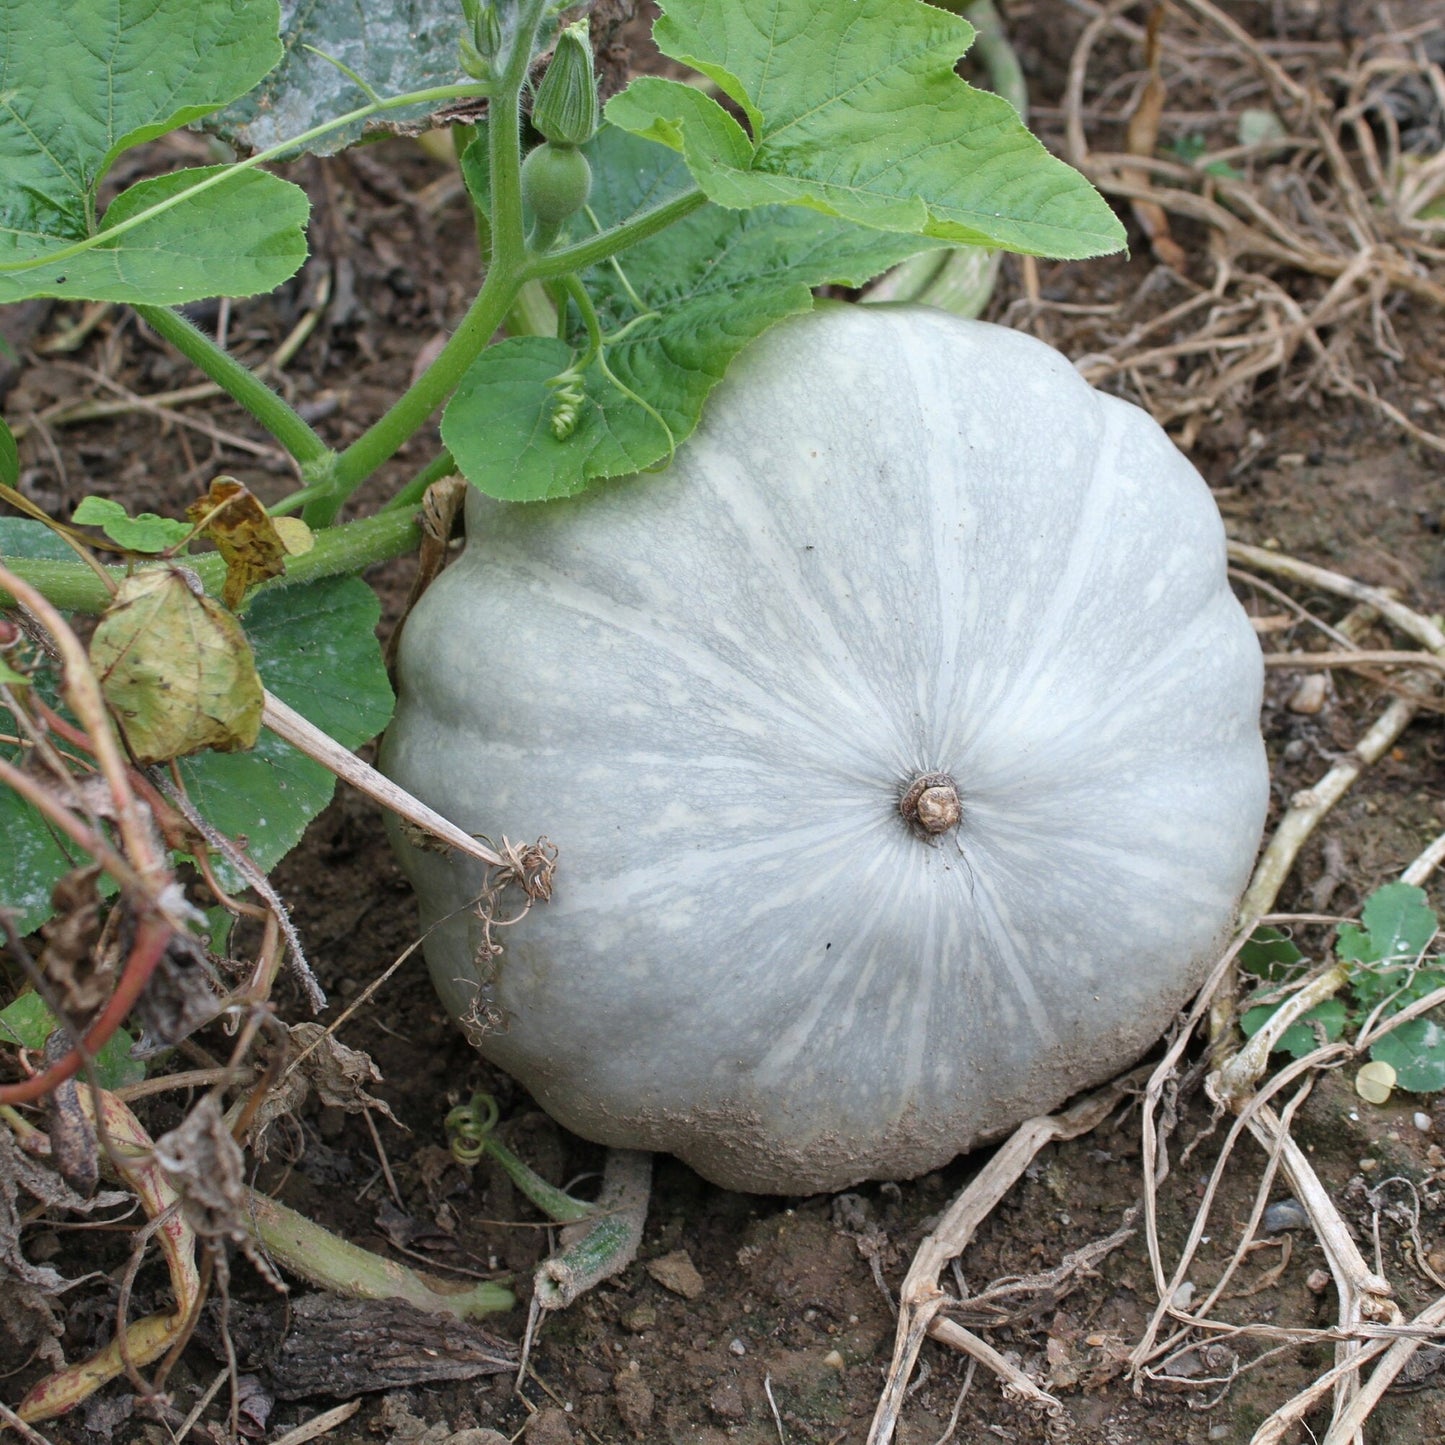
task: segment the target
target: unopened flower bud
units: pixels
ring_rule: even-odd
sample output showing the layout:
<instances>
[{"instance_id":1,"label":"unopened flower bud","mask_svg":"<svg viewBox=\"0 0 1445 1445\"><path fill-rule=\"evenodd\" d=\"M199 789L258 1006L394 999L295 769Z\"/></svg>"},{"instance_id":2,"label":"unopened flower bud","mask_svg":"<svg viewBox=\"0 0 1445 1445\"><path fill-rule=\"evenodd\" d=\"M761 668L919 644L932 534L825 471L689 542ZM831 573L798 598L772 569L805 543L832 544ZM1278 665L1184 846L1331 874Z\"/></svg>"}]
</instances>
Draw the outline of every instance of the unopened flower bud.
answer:
<instances>
[{"instance_id":1,"label":"unopened flower bud","mask_svg":"<svg viewBox=\"0 0 1445 1445\"><path fill-rule=\"evenodd\" d=\"M597 93L587 19L583 19L564 29L560 35L550 64L537 90L532 113L533 124L550 143L562 146L581 146L596 133L599 117Z\"/></svg>"}]
</instances>

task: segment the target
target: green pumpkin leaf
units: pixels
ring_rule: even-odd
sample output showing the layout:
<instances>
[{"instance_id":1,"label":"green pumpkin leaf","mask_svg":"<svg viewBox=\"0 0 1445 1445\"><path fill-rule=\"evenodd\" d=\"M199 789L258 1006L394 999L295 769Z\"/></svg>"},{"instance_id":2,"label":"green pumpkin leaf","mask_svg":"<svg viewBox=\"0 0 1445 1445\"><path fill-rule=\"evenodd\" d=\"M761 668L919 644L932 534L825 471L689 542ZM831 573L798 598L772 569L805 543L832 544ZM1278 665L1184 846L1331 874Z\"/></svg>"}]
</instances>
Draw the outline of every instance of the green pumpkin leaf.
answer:
<instances>
[{"instance_id":1,"label":"green pumpkin leaf","mask_svg":"<svg viewBox=\"0 0 1445 1445\"><path fill-rule=\"evenodd\" d=\"M1389 1064L1396 1070L1398 1086L1411 1092L1430 1093L1445 1090L1445 1025L1428 1015L1404 1023L1371 1046L1371 1058Z\"/></svg>"},{"instance_id":2,"label":"green pumpkin leaf","mask_svg":"<svg viewBox=\"0 0 1445 1445\"><path fill-rule=\"evenodd\" d=\"M1121 250L1124 230L1106 203L1079 174L1046 153L1005 99L968 86L953 69L976 33L966 21L917 0L691 0L685 5L665 0L653 35L661 51L704 74L745 113L746 129L693 86L642 76L606 106L609 122L679 149L698 184L720 206L745 208L777 203L806 206L868 226L1037 255L1076 259Z\"/></svg>"},{"instance_id":3,"label":"green pumpkin leaf","mask_svg":"<svg viewBox=\"0 0 1445 1445\"><path fill-rule=\"evenodd\" d=\"M55 1017L36 993L21 994L0 1013L0 1045L9 1045L35 1051L41 1050L57 1025ZM112 1090L140 1082L146 1075L146 1064L129 1056L136 1040L123 1029L118 1029L94 1057L95 1067L101 1087Z\"/></svg>"},{"instance_id":4,"label":"green pumpkin leaf","mask_svg":"<svg viewBox=\"0 0 1445 1445\"><path fill-rule=\"evenodd\" d=\"M442 437L466 477L488 494L510 500L537 500L574 494L596 479L635 472L667 457L671 443L681 443L695 428L703 403L737 352L770 325L813 306L812 287L829 283L857 286L917 251L941 244L868 229L800 208L775 206L742 213L708 206L619 255L619 270L604 264L583 276L606 334L627 333L604 352L610 369L628 390L648 399L668 428L593 365L583 376L585 394L574 433L559 441L550 428L557 394L548 385L587 344L573 309L571 346L549 337L512 338L485 350L468 371L443 416ZM605 125L588 151L594 174L592 208L604 228L660 203L688 186L686 170L676 154Z\"/></svg>"},{"instance_id":5,"label":"green pumpkin leaf","mask_svg":"<svg viewBox=\"0 0 1445 1445\"><path fill-rule=\"evenodd\" d=\"M1341 1037L1348 1019L1348 1009L1343 1000L1333 997L1325 1000L1302 1016L1283 1033L1274 1048L1274 1052L1284 1052L1295 1058L1303 1057L1320 1047L1313 1024L1322 1027L1326 1041L1333 1042ZM1280 1005L1262 1005L1245 1011L1240 1020L1241 1029L1247 1038L1251 1037L1277 1012Z\"/></svg>"},{"instance_id":6,"label":"green pumpkin leaf","mask_svg":"<svg viewBox=\"0 0 1445 1445\"><path fill-rule=\"evenodd\" d=\"M327 55L361 76L379 95L390 96L463 81L457 48L464 29L461 6L454 0L409 0L404 4L362 4L339 0L281 0L282 59L261 85L208 120L204 126L246 153L269 148L367 104L368 96ZM429 125L433 107L423 104L372 117L305 144L304 151L328 155L354 142L365 131L416 133Z\"/></svg>"},{"instance_id":7,"label":"green pumpkin leaf","mask_svg":"<svg viewBox=\"0 0 1445 1445\"><path fill-rule=\"evenodd\" d=\"M393 698L375 631L380 609L374 592L358 578L339 577L258 593L242 621L265 687L343 745L353 749L377 735L390 719ZM226 835L244 840L251 860L267 871L299 841L307 824L328 804L334 790L334 776L265 728L250 752L199 754L178 763L190 799L206 819ZM244 886L232 869L222 866L221 877L232 886Z\"/></svg>"},{"instance_id":8,"label":"green pumpkin leaf","mask_svg":"<svg viewBox=\"0 0 1445 1445\"><path fill-rule=\"evenodd\" d=\"M106 241L68 256L64 252L216 172L216 167L144 181L118 197L98 224L97 190L108 169L123 151L201 118L251 88L281 56L275 0L67 0L62 4L12 4L0 29L0 76L6 77L0 118L0 304L36 295L166 304L219 295L245 296L280 285L306 256L300 230L308 210L303 192L271 175L234 172L207 192Z\"/></svg>"},{"instance_id":9,"label":"green pumpkin leaf","mask_svg":"<svg viewBox=\"0 0 1445 1445\"><path fill-rule=\"evenodd\" d=\"M88 495L76 506L71 519L78 525L95 526L118 545L133 551L151 554L165 551L187 538L193 529L189 523L147 512L131 518L121 504L109 498Z\"/></svg>"},{"instance_id":10,"label":"green pumpkin leaf","mask_svg":"<svg viewBox=\"0 0 1445 1445\"><path fill-rule=\"evenodd\" d=\"M0 483L13 487L17 485L19 472L18 449L12 433L4 420L0 418Z\"/></svg>"},{"instance_id":11,"label":"green pumpkin leaf","mask_svg":"<svg viewBox=\"0 0 1445 1445\"><path fill-rule=\"evenodd\" d=\"M242 621L261 679L270 690L347 747L357 747L377 734L389 720L393 700L375 630L380 608L374 593L362 580L343 576L258 593ZM335 789L332 775L264 728L250 752L197 754L177 762L190 797L205 818L223 833L243 839L256 865L267 871L298 842L307 824L325 807ZM56 882L82 860L74 846L54 835L43 819L14 793L0 785L0 836L6 845L0 867L0 906L15 910L20 931L31 932L51 915L50 893ZM0 554L49 557L73 555L41 524L0 518ZM54 704L56 677L43 665L35 680ZM246 886L239 874L218 860L218 870L230 888ZM0 733L13 735L17 729L8 711L0 705ZM21 750L0 741L0 757L16 762Z\"/></svg>"},{"instance_id":12,"label":"green pumpkin leaf","mask_svg":"<svg viewBox=\"0 0 1445 1445\"><path fill-rule=\"evenodd\" d=\"M1437 929L1437 917L1427 905L1424 891L1408 884L1394 883L1379 888L1363 905L1360 926L1344 923L1338 931L1336 950L1339 957L1351 965L1350 982L1360 1009L1366 1014L1383 1003L1385 1018L1429 992L1445 979L1445 974L1421 960Z\"/></svg>"}]
</instances>

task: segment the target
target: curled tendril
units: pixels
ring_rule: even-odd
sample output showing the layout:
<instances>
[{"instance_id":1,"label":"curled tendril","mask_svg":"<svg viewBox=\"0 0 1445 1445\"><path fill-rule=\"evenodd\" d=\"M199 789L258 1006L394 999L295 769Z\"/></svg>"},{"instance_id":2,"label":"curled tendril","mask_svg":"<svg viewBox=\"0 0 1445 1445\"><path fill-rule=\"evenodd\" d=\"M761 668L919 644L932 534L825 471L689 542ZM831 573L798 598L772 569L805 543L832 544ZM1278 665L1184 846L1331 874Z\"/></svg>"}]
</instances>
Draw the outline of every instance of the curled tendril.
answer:
<instances>
[{"instance_id":1,"label":"curled tendril","mask_svg":"<svg viewBox=\"0 0 1445 1445\"><path fill-rule=\"evenodd\" d=\"M578 277L574 274L563 278L562 286L577 307L588 333L589 342L585 353L565 371L550 379L548 384L555 392L550 421L553 437L559 441L566 441L576 429L585 395L581 377L594 362L604 378L617 392L641 409L657 423L666 437L667 456L651 470L665 469L671 462L676 450L676 438L670 426L654 406L623 382L611 369L606 358L606 346L620 342L635 326L655 318L656 312L646 312L635 317L608 338L603 336L595 308Z\"/></svg>"},{"instance_id":2,"label":"curled tendril","mask_svg":"<svg viewBox=\"0 0 1445 1445\"><path fill-rule=\"evenodd\" d=\"M585 396L585 389L580 371L574 367L551 379L548 384L554 391L550 420L550 430L557 441L566 441L576 430Z\"/></svg>"},{"instance_id":3,"label":"curled tendril","mask_svg":"<svg viewBox=\"0 0 1445 1445\"><path fill-rule=\"evenodd\" d=\"M499 1118L499 1109L494 1097L478 1093L473 1096L469 1103L455 1107L446 1116L444 1126L449 1139L452 1156L460 1163L468 1167L475 1166L486 1152L488 1139Z\"/></svg>"}]
</instances>

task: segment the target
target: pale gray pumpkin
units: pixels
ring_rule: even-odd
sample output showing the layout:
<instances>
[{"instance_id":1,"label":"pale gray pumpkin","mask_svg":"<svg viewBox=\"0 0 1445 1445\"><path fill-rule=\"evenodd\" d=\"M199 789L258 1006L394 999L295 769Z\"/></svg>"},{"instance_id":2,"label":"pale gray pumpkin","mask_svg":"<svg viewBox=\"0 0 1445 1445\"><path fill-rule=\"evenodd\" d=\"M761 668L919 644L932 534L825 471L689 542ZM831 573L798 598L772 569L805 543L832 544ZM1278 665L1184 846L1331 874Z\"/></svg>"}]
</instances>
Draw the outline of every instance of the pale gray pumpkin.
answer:
<instances>
[{"instance_id":1,"label":"pale gray pumpkin","mask_svg":"<svg viewBox=\"0 0 1445 1445\"><path fill-rule=\"evenodd\" d=\"M525 841L546 834L561 850L554 897L500 937L506 952L481 970L482 1012L502 1021L479 1045L571 1130L607 1144L674 1152L719 1185L799 1193L924 1172L1123 1068L1155 1040L1198 983L1229 931L1263 825L1268 781L1259 727L1261 652L1226 579L1223 527L1205 484L1145 412L1092 390L1057 352L1022 334L921 309L830 306L772 329L741 356L667 471L612 482L574 500L529 506L469 498L467 548L405 623L399 704L383 755L393 777L468 830ZM420 902L434 982L457 1017L478 1012L473 867L400 844ZM936 836L901 816L900 800L922 774L954 778L962 817L952 829L946 788Z\"/></svg>"}]
</instances>

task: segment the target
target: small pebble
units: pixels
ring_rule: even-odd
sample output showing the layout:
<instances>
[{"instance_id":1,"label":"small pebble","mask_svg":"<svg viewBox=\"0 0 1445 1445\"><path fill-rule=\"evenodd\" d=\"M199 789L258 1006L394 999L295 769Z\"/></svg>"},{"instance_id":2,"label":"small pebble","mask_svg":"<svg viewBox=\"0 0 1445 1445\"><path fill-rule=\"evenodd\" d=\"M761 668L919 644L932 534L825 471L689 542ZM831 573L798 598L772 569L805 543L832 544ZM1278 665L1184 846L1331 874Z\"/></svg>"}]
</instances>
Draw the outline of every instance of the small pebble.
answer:
<instances>
[{"instance_id":1,"label":"small pebble","mask_svg":"<svg viewBox=\"0 0 1445 1445\"><path fill-rule=\"evenodd\" d=\"M1212 1441L1227 1439L1232 1431L1232 1427L1225 1424L1219 1424L1211 1427L1208 1433L1208 1439Z\"/></svg>"},{"instance_id":2,"label":"small pebble","mask_svg":"<svg viewBox=\"0 0 1445 1445\"><path fill-rule=\"evenodd\" d=\"M650 1304L639 1304L623 1313L621 1319L622 1326L630 1333L641 1334L655 1327L658 1318L656 1308Z\"/></svg>"},{"instance_id":3,"label":"small pebble","mask_svg":"<svg viewBox=\"0 0 1445 1445\"><path fill-rule=\"evenodd\" d=\"M1327 698L1329 681L1326 673L1311 673L1301 678L1287 704L1289 711L1302 715L1317 715L1323 708Z\"/></svg>"},{"instance_id":4,"label":"small pebble","mask_svg":"<svg viewBox=\"0 0 1445 1445\"><path fill-rule=\"evenodd\" d=\"M1190 1281L1185 1281L1176 1288L1173 1294L1171 1303L1176 1309L1187 1310L1193 1302L1195 1291L1195 1285Z\"/></svg>"},{"instance_id":5,"label":"small pebble","mask_svg":"<svg viewBox=\"0 0 1445 1445\"><path fill-rule=\"evenodd\" d=\"M824 1356L823 1364L832 1369L842 1372L845 1368L844 1356L836 1349L832 1349Z\"/></svg>"},{"instance_id":6,"label":"small pebble","mask_svg":"<svg viewBox=\"0 0 1445 1445\"><path fill-rule=\"evenodd\" d=\"M1416 1111L1413 1115L1413 1122L1416 1129L1424 1134L1430 1132L1433 1126L1433 1121L1430 1115L1422 1111Z\"/></svg>"},{"instance_id":7,"label":"small pebble","mask_svg":"<svg viewBox=\"0 0 1445 1445\"><path fill-rule=\"evenodd\" d=\"M746 1347L743 1341L739 1338L734 1338L729 1344L728 1348L733 1355L740 1357L746 1355Z\"/></svg>"},{"instance_id":8,"label":"small pebble","mask_svg":"<svg viewBox=\"0 0 1445 1445\"><path fill-rule=\"evenodd\" d=\"M1310 1223L1308 1213L1297 1199L1291 1197L1271 1203L1264 1212L1261 1223L1262 1232L1268 1236L1292 1230L1302 1230L1308 1228Z\"/></svg>"},{"instance_id":9,"label":"small pebble","mask_svg":"<svg viewBox=\"0 0 1445 1445\"><path fill-rule=\"evenodd\" d=\"M1316 1268L1310 1272L1306 1280L1306 1286L1313 1294L1320 1295L1327 1291L1331 1282L1331 1276L1327 1271L1321 1268Z\"/></svg>"},{"instance_id":10,"label":"small pebble","mask_svg":"<svg viewBox=\"0 0 1445 1445\"><path fill-rule=\"evenodd\" d=\"M1361 1172L1367 1174L1377 1171L1379 1167L1379 1160L1372 1157L1363 1157L1358 1162L1358 1166Z\"/></svg>"}]
</instances>

